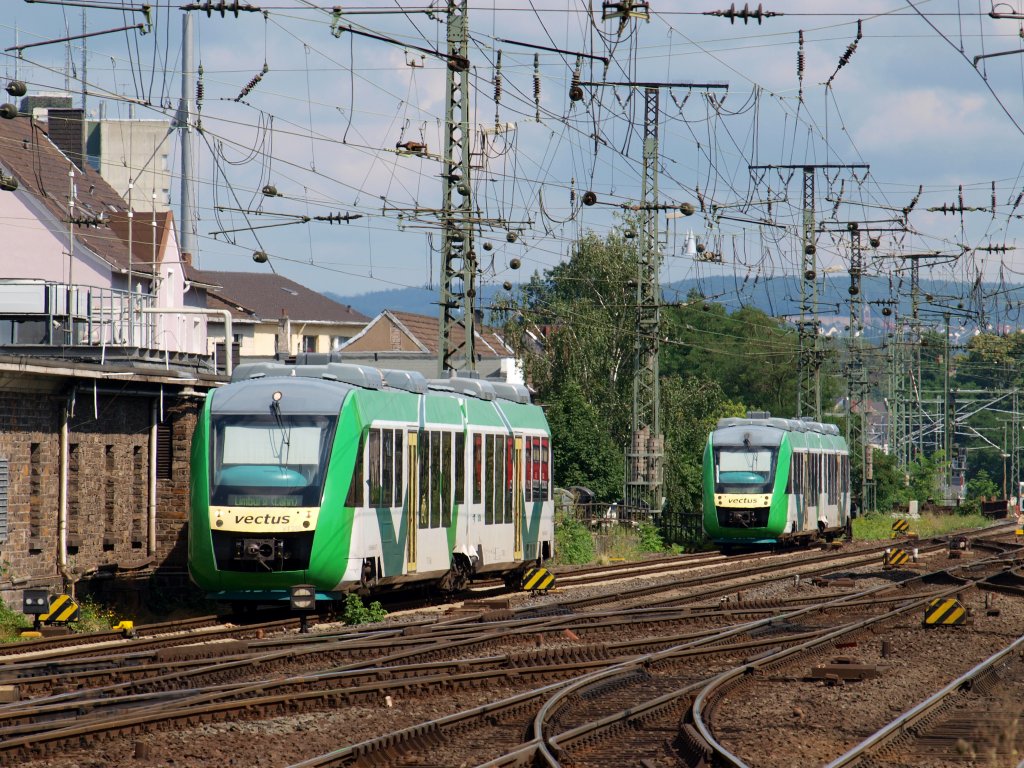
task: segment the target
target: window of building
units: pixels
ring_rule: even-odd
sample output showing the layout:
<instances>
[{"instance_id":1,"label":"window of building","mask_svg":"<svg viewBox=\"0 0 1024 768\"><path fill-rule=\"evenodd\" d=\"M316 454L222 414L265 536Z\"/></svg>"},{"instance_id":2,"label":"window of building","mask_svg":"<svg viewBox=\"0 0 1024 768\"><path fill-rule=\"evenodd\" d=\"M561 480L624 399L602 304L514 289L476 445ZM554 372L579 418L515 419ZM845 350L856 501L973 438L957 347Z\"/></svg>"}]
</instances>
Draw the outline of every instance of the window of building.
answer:
<instances>
[{"instance_id":1,"label":"window of building","mask_svg":"<svg viewBox=\"0 0 1024 768\"><path fill-rule=\"evenodd\" d=\"M304 335L302 338L302 352L307 353L313 353L317 352L317 345L318 337L315 335Z\"/></svg>"}]
</instances>

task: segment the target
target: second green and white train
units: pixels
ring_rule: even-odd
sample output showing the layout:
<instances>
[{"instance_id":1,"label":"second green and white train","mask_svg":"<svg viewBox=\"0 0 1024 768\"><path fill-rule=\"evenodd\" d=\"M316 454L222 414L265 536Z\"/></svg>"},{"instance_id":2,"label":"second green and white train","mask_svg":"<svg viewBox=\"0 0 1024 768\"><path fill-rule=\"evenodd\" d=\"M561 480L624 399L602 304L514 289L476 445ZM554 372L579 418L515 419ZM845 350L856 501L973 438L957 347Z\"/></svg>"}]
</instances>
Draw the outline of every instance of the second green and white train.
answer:
<instances>
[{"instance_id":1,"label":"second green and white train","mask_svg":"<svg viewBox=\"0 0 1024 768\"><path fill-rule=\"evenodd\" d=\"M703 525L708 538L724 547L761 544L802 543L819 538L828 540L851 533L850 459L847 444L835 425L803 420L772 418L768 413L750 413L747 418L722 418L709 437L704 453L703 470Z\"/></svg>"}]
</instances>

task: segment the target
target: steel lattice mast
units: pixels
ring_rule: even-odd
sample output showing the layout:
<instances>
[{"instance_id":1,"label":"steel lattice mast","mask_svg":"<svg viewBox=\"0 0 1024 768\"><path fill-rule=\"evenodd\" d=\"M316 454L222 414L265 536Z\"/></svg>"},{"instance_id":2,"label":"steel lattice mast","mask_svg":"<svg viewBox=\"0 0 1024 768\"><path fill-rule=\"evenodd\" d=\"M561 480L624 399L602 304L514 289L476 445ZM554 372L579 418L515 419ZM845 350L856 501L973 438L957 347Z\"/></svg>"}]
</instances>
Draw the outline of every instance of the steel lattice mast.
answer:
<instances>
[{"instance_id":1,"label":"steel lattice mast","mask_svg":"<svg viewBox=\"0 0 1024 768\"><path fill-rule=\"evenodd\" d=\"M442 174L442 255L441 264L438 361L440 376L459 370L475 372L474 342L476 259L473 243L473 212L471 178L471 153L468 44L468 0L449 0L447 10L448 63L444 139L444 170ZM454 331L459 328L463 331L462 340Z\"/></svg>"},{"instance_id":2,"label":"steel lattice mast","mask_svg":"<svg viewBox=\"0 0 1024 768\"><path fill-rule=\"evenodd\" d=\"M658 239L658 153L659 88L647 87L644 92L645 118L644 128L641 218L636 297L637 303L637 330L634 345L634 378L630 445L627 454L626 505L636 508L644 501L654 509L660 509L663 479L663 439L660 426L660 400L659 369L661 304L660 277L661 255Z\"/></svg>"}]
</instances>

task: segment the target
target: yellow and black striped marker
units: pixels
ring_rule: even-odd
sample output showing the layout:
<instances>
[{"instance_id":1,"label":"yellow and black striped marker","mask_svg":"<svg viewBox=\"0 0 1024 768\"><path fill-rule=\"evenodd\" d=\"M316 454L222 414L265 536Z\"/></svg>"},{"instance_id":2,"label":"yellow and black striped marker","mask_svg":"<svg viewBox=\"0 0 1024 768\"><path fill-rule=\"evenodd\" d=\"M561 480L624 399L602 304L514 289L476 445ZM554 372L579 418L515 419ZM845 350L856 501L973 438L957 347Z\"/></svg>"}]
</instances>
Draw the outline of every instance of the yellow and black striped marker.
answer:
<instances>
[{"instance_id":1,"label":"yellow and black striped marker","mask_svg":"<svg viewBox=\"0 0 1024 768\"><path fill-rule=\"evenodd\" d=\"M908 562L909 558L909 554L905 550L898 548L894 548L885 552L883 558L883 568L887 569L902 565Z\"/></svg>"},{"instance_id":2,"label":"yellow and black striped marker","mask_svg":"<svg viewBox=\"0 0 1024 768\"><path fill-rule=\"evenodd\" d=\"M554 584L554 576L544 568L539 567L529 569L525 572L522 584L523 591L548 591Z\"/></svg>"},{"instance_id":3,"label":"yellow and black striped marker","mask_svg":"<svg viewBox=\"0 0 1024 768\"><path fill-rule=\"evenodd\" d=\"M895 538L902 535L906 535L909 530L909 521L906 519L896 519L892 525L892 537Z\"/></svg>"},{"instance_id":4,"label":"yellow and black striped marker","mask_svg":"<svg viewBox=\"0 0 1024 768\"><path fill-rule=\"evenodd\" d=\"M923 626L950 626L964 624L967 614L965 606L959 601L953 598L936 598L929 603L925 613Z\"/></svg>"},{"instance_id":5,"label":"yellow and black striped marker","mask_svg":"<svg viewBox=\"0 0 1024 768\"><path fill-rule=\"evenodd\" d=\"M48 612L39 616L39 620L44 624L66 623L79 619L79 606L75 600L69 595L58 595L50 598Z\"/></svg>"}]
</instances>

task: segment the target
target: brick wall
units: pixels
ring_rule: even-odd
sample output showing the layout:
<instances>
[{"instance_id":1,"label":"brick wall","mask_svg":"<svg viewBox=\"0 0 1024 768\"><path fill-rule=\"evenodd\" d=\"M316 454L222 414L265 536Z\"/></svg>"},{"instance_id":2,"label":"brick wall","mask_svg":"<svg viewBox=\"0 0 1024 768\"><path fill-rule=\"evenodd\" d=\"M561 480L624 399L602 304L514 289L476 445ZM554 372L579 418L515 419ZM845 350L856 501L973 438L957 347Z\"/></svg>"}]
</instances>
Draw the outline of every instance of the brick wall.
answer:
<instances>
[{"instance_id":1,"label":"brick wall","mask_svg":"<svg viewBox=\"0 0 1024 768\"><path fill-rule=\"evenodd\" d=\"M151 411L155 398L133 395L93 395L79 390L69 422L68 497L68 567L74 579L87 579L99 572L184 571L189 479L189 446L199 407L198 400L178 398L165 387L159 440L170 440L169 465L157 464L161 474L157 484L157 547L151 558L148 548L148 496ZM21 381L20 391L0 390L0 459L9 461L8 536L0 545L0 594L10 604L20 609L20 591L28 587L46 587L59 592L63 581L57 567L61 414L68 399L62 392L33 391Z\"/></svg>"}]
</instances>

